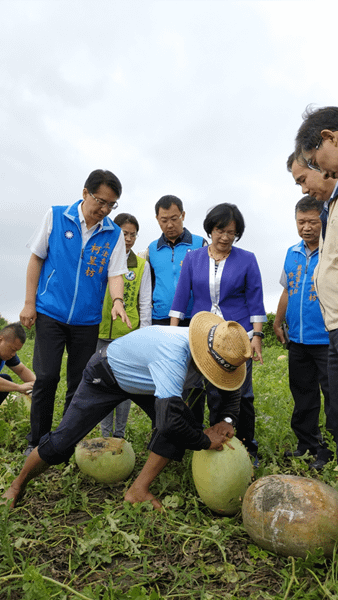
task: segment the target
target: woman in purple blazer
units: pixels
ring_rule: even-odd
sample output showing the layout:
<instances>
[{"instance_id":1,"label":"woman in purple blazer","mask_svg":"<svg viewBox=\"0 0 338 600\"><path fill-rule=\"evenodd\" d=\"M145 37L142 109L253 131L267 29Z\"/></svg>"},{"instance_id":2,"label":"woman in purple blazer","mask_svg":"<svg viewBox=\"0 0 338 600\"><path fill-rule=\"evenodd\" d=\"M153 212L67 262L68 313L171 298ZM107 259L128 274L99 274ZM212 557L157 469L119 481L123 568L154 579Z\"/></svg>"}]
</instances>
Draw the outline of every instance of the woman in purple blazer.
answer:
<instances>
[{"instance_id":1,"label":"woman in purple blazer","mask_svg":"<svg viewBox=\"0 0 338 600\"><path fill-rule=\"evenodd\" d=\"M264 307L261 274L254 254L239 248L233 247L233 243L242 237L245 226L243 217L237 206L227 203L221 203L208 212L203 224L205 230L211 241L210 245L188 252L184 260L170 313L171 325L178 325L180 319L184 319L185 312L192 290L194 298L194 303L191 316L200 311L209 311L226 319L236 321L245 328L251 341L252 358L247 361L247 375L241 390L241 408L237 426L237 437L242 440L252 455L257 456L257 443L254 439L255 415L253 402L254 398L252 386L252 359L263 363L261 348L263 322L267 320ZM208 394L222 394L222 390L216 390L209 384L207 390Z\"/></svg>"}]
</instances>

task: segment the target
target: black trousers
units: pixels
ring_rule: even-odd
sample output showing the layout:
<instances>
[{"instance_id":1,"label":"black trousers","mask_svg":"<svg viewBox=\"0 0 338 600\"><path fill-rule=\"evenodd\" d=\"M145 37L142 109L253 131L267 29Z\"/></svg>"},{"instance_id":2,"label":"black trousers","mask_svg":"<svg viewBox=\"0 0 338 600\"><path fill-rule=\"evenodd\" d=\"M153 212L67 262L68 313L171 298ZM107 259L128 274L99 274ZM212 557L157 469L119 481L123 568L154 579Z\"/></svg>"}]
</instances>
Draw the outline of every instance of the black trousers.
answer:
<instances>
[{"instance_id":1,"label":"black trousers","mask_svg":"<svg viewBox=\"0 0 338 600\"><path fill-rule=\"evenodd\" d=\"M55 395L60 376L60 372L63 353L65 348L68 354L67 365L67 389L64 408L65 413L80 382L83 371L88 361L95 351L98 335L99 325L85 326L69 325L58 321L38 312L36 323L36 333L33 362L33 368L37 378L34 384L32 395L31 422L31 431L27 436L28 441L34 446L38 445L40 438L45 434L50 431L52 424Z\"/></svg>"},{"instance_id":2,"label":"black trousers","mask_svg":"<svg viewBox=\"0 0 338 600\"><path fill-rule=\"evenodd\" d=\"M290 342L289 353L289 385L295 404L291 422L291 426L298 439L298 449L304 452L308 449L319 458L326 459L328 452L326 444L322 442L322 436L319 427L319 416L321 405L320 388L324 396L324 405L326 414L328 415L330 401L329 400L328 359L328 345L307 345Z\"/></svg>"}]
</instances>

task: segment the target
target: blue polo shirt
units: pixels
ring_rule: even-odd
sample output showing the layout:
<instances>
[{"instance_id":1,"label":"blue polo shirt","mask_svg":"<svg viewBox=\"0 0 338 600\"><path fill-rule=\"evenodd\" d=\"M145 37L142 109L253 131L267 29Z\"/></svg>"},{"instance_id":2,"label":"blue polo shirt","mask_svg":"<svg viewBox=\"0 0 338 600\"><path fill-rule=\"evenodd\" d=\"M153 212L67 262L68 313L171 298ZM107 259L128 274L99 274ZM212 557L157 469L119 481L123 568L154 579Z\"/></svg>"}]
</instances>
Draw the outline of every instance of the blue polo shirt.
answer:
<instances>
[{"instance_id":1,"label":"blue polo shirt","mask_svg":"<svg viewBox=\"0 0 338 600\"><path fill-rule=\"evenodd\" d=\"M168 398L172 396L181 396L191 357L189 345L189 328L181 327L160 326L156 325L136 330L125 336L113 341L108 347L107 352L108 362L120 387L127 392L137 394L151 394L159 398Z\"/></svg>"}]
</instances>

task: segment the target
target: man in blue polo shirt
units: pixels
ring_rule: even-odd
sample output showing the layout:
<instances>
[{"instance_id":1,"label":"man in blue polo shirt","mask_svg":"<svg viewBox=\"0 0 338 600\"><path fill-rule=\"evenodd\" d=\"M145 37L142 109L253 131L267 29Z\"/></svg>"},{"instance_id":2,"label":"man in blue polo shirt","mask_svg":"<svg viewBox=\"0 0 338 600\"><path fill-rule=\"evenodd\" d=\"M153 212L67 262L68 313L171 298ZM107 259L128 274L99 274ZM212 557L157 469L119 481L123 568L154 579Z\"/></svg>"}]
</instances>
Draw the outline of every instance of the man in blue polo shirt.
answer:
<instances>
[{"instance_id":1,"label":"man in blue polo shirt","mask_svg":"<svg viewBox=\"0 0 338 600\"><path fill-rule=\"evenodd\" d=\"M198 450L205 449L223 450L223 444L233 437L240 406L240 388L246 376L246 360L252 355L249 339L243 327L234 321L228 321L208 312L200 312L193 317L189 329L165 326L147 327L135 330L126 336L117 339L109 345L106 356L104 349L96 353L87 364L80 384L62 421L56 430L44 436L28 458L21 472L4 495L14 505L30 480L47 469L49 465L58 464L69 460L77 443L116 406L127 398L131 398L152 420L152 436L149 445L150 455L141 472L125 495L125 500L131 503L149 501L159 510L162 506L149 490L149 486L170 460L180 461L186 449ZM227 391L222 403L211 407L210 428L205 430L182 399L183 387L195 385L191 378L197 375L197 370L218 387Z\"/></svg>"},{"instance_id":2,"label":"man in blue polo shirt","mask_svg":"<svg viewBox=\"0 0 338 600\"><path fill-rule=\"evenodd\" d=\"M32 390L35 380L35 374L20 361L17 353L22 347L26 339L26 334L20 323L13 323L4 327L0 332L0 372L1 372L4 366L8 367L22 380L22 384L14 383L9 374L0 373L0 404L2 403L10 392L28 393Z\"/></svg>"}]
</instances>

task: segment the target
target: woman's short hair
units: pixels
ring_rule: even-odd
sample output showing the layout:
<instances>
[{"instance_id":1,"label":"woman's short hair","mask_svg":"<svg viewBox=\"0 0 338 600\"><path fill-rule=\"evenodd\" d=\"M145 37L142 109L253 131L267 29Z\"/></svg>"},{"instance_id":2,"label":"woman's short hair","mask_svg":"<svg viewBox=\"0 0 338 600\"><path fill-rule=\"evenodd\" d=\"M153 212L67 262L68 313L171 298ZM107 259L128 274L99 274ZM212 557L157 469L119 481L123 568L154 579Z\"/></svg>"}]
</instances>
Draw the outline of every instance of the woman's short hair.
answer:
<instances>
[{"instance_id":1,"label":"woman's short hair","mask_svg":"<svg viewBox=\"0 0 338 600\"><path fill-rule=\"evenodd\" d=\"M116 194L117 198L120 198L122 191L122 187L121 183L117 177L111 172L107 170L97 169L90 173L83 187L88 190L89 193L95 193L99 189L100 185L105 185L111 188L112 191Z\"/></svg>"},{"instance_id":2,"label":"woman's short hair","mask_svg":"<svg viewBox=\"0 0 338 600\"><path fill-rule=\"evenodd\" d=\"M235 221L236 227L236 234L235 239L238 240L242 237L245 227L244 218L236 205L228 203L222 203L209 210L203 223L204 228L209 238L212 231L215 227L222 228L226 227L231 221Z\"/></svg>"},{"instance_id":3,"label":"woman's short hair","mask_svg":"<svg viewBox=\"0 0 338 600\"><path fill-rule=\"evenodd\" d=\"M139 224L136 218L132 215L128 213L119 213L114 220L114 224L115 223L120 227L122 227L125 223L129 223L135 226L138 233L139 229Z\"/></svg>"}]
</instances>

